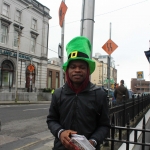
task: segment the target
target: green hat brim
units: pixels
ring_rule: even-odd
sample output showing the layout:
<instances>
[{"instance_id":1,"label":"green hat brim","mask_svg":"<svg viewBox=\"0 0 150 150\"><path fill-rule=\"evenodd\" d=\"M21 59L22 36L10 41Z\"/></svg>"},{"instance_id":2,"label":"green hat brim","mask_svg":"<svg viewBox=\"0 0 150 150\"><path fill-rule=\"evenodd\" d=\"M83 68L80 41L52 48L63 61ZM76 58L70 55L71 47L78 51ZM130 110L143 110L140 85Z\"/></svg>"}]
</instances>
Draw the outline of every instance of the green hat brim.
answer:
<instances>
[{"instance_id":1,"label":"green hat brim","mask_svg":"<svg viewBox=\"0 0 150 150\"><path fill-rule=\"evenodd\" d=\"M69 58L68 61L63 64L63 70L66 72L68 66L70 61L73 60L83 60L87 62L89 66L90 72L91 75L94 71L95 69L95 61L92 60L87 58L77 57L75 58Z\"/></svg>"}]
</instances>

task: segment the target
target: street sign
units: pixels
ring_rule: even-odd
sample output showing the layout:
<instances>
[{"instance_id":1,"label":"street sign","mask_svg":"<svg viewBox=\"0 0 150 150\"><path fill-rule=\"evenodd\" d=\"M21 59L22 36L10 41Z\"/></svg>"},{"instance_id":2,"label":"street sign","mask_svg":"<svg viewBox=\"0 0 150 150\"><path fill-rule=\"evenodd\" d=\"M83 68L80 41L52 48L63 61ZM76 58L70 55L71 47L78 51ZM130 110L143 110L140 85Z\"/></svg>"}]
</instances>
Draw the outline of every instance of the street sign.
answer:
<instances>
[{"instance_id":1,"label":"street sign","mask_svg":"<svg viewBox=\"0 0 150 150\"><path fill-rule=\"evenodd\" d=\"M64 19L67 9L67 8L66 4L62 1L59 9L59 25L62 27Z\"/></svg>"},{"instance_id":2,"label":"street sign","mask_svg":"<svg viewBox=\"0 0 150 150\"><path fill-rule=\"evenodd\" d=\"M110 79L110 83L110 84L114 84L115 83L114 79ZM105 79L104 82L104 84L108 84L109 80L109 79Z\"/></svg>"},{"instance_id":3,"label":"street sign","mask_svg":"<svg viewBox=\"0 0 150 150\"><path fill-rule=\"evenodd\" d=\"M35 68L34 67L31 63L28 67L28 69L30 72L34 71Z\"/></svg>"},{"instance_id":4,"label":"street sign","mask_svg":"<svg viewBox=\"0 0 150 150\"><path fill-rule=\"evenodd\" d=\"M101 47L105 50L105 52L110 55L113 53L113 52L118 46L110 39Z\"/></svg>"},{"instance_id":5,"label":"street sign","mask_svg":"<svg viewBox=\"0 0 150 150\"><path fill-rule=\"evenodd\" d=\"M144 79L144 75L143 71L138 71L137 74L137 80L143 80Z\"/></svg>"}]
</instances>

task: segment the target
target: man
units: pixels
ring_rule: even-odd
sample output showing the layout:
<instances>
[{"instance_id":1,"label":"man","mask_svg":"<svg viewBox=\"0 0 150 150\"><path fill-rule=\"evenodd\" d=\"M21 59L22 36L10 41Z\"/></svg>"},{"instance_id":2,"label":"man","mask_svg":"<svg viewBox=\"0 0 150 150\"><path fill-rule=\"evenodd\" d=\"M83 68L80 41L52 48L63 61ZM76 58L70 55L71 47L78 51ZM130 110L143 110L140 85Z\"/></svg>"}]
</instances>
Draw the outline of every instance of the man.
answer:
<instances>
[{"instance_id":1,"label":"man","mask_svg":"<svg viewBox=\"0 0 150 150\"><path fill-rule=\"evenodd\" d=\"M120 86L118 86L115 90L114 95L117 102L118 103L122 102L123 98L123 94L124 95L126 100L130 98L129 97L128 91L126 87L124 87L124 80L121 80L120 82Z\"/></svg>"},{"instance_id":2,"label":"man","mask_svg":"<svg viewBox=\"0 0 150 150\"><path fill-rule=\"evenodd\" d=\"M89 81L89 76L94 72L95 68L95 63L91 58L90 60L91 46L89 40L84 37L80 36L73 39L67 44L66 49L68 57L68 61L63 64L63 68L66 74L67 81L63 87L56 89L52 96L52 100L49 111L49 115L47 117L47 121L48 127L52 133L55 137L54 146L53 150L73 150L75 149L71 143L70 144L71 135L74 134L84 135L95 148L96 146L96 150L100 150L100 145L106 137L110 127L109 123L108 108L106 96L107 96L105 92L98 87L93 84Z\"/></svg>"}]
</instances>

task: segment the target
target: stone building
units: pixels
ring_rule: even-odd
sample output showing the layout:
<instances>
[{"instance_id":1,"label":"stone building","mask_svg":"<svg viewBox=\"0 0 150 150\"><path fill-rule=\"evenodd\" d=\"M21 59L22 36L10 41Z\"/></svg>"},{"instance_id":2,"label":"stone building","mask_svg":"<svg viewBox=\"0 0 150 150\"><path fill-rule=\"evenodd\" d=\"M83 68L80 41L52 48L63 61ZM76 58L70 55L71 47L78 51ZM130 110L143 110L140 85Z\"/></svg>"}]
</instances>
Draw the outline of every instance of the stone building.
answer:
<instances>
[{"instance_id":1,"label":"stone building","mask_svg":"<svg viewBox=\"0 0 150 150\"><path fill-rule=\"evenodd\" d=\"M150 81L141 80L137 80L137 78L132 78L131 81L131 90L135 93L139 94L146 93L144 94L149 93L150 93Z\"/></svg>"},{"instance_id":2,"label":"stone building","mask_svg":"<svg viewBox=\"0 0 150 150\"><path fill-rule=\"evenodd\" d=\"M46 87L47 77L47 63L48 47L49 25L49 21L51 17L49 13L50 9L42 5L42 4L35 0L1 0L0 3L0 62L0 92L7 91L14 91L16 84L16 79L18 82L18 87L17 85L19 91L37 91ZM17 62L17 50L19 58ZM29 9L27 8L32 5L34 6ZM18 69L18 74L17 72Z\"/></svg>"},{"instance_id":3,"label":"stone building","mask_svg":"<svg viewBox=\"0 0 150 150\"><path fill-rule=\"evenodd\" d=\"M108 63L107 56L109 55L98 55L98 53L96 53L95 57L91 58L95 61L96 65L95 71L92 73L91 78L91 82L99 86L101 86L108 87L108 82L107 78L109 77L107 77L108 71ZM114 89L112 88L114 88L114 83L117 83L117 68L116 70L115 65L113 59L112 60L110 64L110 88Z\"/></svg>"},{"instance_id":4,"label":"stone building","mask_svg":"<svg viewBox=\"0 0 150 150\"><path fill-rule=\"evenodd\" d=\"M60 63L60 59L58 58L50 58L48 62L47 69L47 88L52 89L54 88L55 89L60 87L60 68L61 64ZM63 80L63 85L66 81L65 72L64 71Z\"/></svg>"}]
</instances>

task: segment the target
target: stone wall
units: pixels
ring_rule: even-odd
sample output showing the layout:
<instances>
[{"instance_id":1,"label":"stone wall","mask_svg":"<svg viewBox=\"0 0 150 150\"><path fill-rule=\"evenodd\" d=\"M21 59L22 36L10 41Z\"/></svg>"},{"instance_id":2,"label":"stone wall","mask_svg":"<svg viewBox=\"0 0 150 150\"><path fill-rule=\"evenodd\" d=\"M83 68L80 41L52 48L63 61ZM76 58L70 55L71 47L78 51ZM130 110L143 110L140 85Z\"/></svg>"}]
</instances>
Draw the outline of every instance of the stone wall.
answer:
<instances>
[{"instance_id":1,"label":"stone wall","mask_svg":"<svg viewBox=\"0 0 150 150\"><path fill-rule=\"evenodd\" d=\"M39 92L41 93L31 92L19 92L18 95L18 101L50 101L52 96L51 93L47 93ZM0 91L0 101L15 101L15 93L13 92L5 92L1 93Z\"/></svg>"},{"instance_id":2,"label":"stone wall","mask_svg":"<svg viewBox=\"0 0 150 150\"><path fill-rule=\"evenodd\" d=\"M37 101L37 93L21 92L23 93L18 93L18 102L19 100L22 101ZM6 92L4 93L0 93L0 101L15 101L15 93L11 92Z\"/></svg>"}]
</instances>

